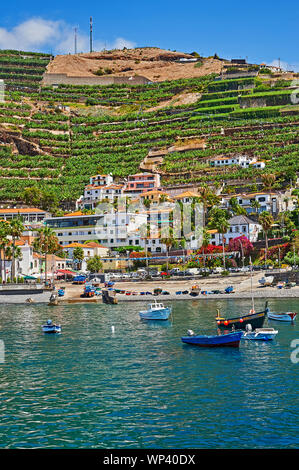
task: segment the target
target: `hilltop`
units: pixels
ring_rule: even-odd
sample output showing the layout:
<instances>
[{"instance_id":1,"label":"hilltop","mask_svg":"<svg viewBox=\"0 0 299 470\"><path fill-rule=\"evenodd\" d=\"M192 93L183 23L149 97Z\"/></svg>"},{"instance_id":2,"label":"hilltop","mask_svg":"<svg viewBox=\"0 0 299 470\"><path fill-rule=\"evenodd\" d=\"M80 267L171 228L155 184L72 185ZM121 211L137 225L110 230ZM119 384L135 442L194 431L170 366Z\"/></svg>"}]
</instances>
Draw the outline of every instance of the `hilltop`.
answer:
<instances>
[{"instance_id":1,"label":"hilltop","mask_svg":"<svg viewBox=\"0 0 299 470\"><path fill-rule=\"evenodd\" d=\"M189 54L173 51L169 51L157 48L137 48L133 49L127 49L98 52L75 54L77 55L58 55L51 61L47 67L47 73L52 74L64 73L69 76L86 77L105 74L121 76L127 76L138 75L143 76L154 82L199 77L212 73L220 73L222 68L222 61L212 58L202 58Z\"/></svg>"}]
</instances>

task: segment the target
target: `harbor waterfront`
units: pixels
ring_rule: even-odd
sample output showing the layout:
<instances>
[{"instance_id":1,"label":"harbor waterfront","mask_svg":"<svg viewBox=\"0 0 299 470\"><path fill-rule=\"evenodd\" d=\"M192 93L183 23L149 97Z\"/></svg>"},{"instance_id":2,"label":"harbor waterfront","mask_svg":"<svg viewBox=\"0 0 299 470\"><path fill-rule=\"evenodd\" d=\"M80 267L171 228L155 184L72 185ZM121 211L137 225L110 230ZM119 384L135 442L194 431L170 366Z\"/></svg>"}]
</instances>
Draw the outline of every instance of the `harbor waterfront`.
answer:
<instances>
[{"instance_id":1,"label":"harbor waterfront","mask_svg":"<svg viewBox=\"0 0 299 470\"><path fill-rule=\"evenodd\" d=\"M221 313L237 316L251 309L250 299L206 299L178 302L163 300L164 306L173 306L171 319L163 322L141 321L138 312L144 308L147 302L121 302L117 305L93 304L63 304L53 307L41 303L22 305L0 304L0 339L5 345L4 361L0 364L0 448L97 448L116 449L179 448L235 449L256 448L298 448L299 441L298 432L298 365L292 359L292 340L299 338L298 321L292 324L266 320L265 325L279 330L276 338L270 342L242 341L239 348L208 349L182 344L181 338L189 328L200 334L206 331L215 331L217 308ZM299 311L299 298L269 299L270 311ZM60 335L44 335L41 327L49 318L63 327ZM256 299L256 310L264 308L265 299Z\"/></svg>"}]
</instances>

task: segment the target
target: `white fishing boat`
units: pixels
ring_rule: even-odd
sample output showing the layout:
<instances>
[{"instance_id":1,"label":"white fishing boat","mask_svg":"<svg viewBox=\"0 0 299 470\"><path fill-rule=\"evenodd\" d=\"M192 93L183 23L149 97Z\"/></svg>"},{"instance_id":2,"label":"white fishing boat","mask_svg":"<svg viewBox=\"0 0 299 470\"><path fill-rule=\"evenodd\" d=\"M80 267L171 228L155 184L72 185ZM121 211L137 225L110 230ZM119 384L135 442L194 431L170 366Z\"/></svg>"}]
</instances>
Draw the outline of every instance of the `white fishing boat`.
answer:
<instances>
[{"instance_id":1,"label":"white fishing boat","mask_svg":"<svg viewBox=\"0 0 299 470\"><path fill-rule=\"evenodd\" d=\"M267 313L268 319L273 320L281 321L286 322L294 322L295 318L296 320L297 312L283 312L279 313L268 311Z\"/></svg>"},{"instance_id":2,"label":"white fishing boat","mask_svg":"<svg viewBox=\"0 0 299 470\"><path fill-rule=\"evenodd\" d=\"M274 278L274 276L266 276L268 277L263 277L257 282L259 282L261 286L265 287L267 286L271 286L273 282Z\"/></svg>"},{"instance_id":3,"label":"white fishing boat","mask_svg":"<svg viewBox=\"0 0 299 470\"><path fill-rule=\"evenodd\" d=\"M152 320L168 320L169 317L171 313L172 309L171 307L165 307L163 303L159 303L156 301L153 303L148 304L148 306L147 310L141 311L139 313L141 319Z\"/></svg>"},{"instance_id":4,"label":"white fishing boat","mask_svg":"<svg viewBox=\"0 0 299 470\"><path fill-rule=\"evenodd\" d=\"M253 331L250 324L248 324L244 333L241 339L246 340L255 340L266 341L273 340L278 333L278 331L273 328L258 328L254 330Z\"/></svg>"}]
</instances>

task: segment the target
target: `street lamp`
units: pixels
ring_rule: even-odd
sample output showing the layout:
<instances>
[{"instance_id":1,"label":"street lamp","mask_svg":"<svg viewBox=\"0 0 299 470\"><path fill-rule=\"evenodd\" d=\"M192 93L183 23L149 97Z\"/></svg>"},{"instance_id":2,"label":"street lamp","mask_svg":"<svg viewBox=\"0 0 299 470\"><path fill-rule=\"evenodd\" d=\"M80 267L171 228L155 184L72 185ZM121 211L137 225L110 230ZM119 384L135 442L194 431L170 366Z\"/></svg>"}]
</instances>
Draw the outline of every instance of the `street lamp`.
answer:
<instances>
[{"instance_id":1,"label":"street lamp","mask_svg":"<svg viewBox=\"0 0 299 470\"><path fill-rule=\"evenodd\" d=\"M244 252L242 242L240 239L238 239L239 243L240 243L242 256L242 260L243 270L244 268Z\"/></svg>"}]
</instances>

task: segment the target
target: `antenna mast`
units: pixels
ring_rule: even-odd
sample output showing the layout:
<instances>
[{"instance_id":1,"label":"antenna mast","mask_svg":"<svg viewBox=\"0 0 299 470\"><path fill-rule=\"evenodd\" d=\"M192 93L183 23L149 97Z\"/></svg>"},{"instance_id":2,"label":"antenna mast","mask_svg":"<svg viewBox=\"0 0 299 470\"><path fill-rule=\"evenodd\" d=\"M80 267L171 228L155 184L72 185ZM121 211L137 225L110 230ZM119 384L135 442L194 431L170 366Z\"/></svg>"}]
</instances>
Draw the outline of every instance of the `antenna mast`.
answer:
<instances>
[{"instance_id":1,"label":"antenna mast","mask_svg":"<svg viewBox=\"0 0 299 470\"><path fill-rule=\"evenodd\" d=\"M92 52L92 17L90 17L90 52Z\"/></svg>"},{"instance_id":2,"label":"antenna mast","mask_svg":"<svg viewBox=\"0 0 299 470\"><path fill-rule=\"evenodd\" d=\"M77 54L77 27L75 27L74 30L74 53Z\"/></svg>"}]
</instances>

